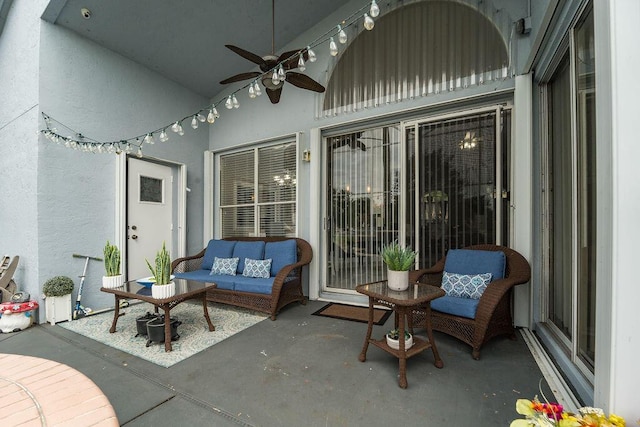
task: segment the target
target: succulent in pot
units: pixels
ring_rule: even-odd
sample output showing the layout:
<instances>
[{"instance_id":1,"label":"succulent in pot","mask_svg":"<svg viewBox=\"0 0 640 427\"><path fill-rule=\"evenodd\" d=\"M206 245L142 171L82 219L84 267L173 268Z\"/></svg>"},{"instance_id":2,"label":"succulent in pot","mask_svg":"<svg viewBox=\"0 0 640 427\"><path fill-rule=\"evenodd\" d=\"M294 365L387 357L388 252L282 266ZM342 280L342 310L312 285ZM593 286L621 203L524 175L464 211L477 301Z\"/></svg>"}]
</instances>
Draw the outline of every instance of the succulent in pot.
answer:
<instances>
[{"instance_id":1,"label":"succulent in pot","mask_svg":"<svg viewBox=\"0 0 640 427\"><path fill-rule=\"evenodd\" d=\"M392 348L398 350L399 348L399 331L397 328L387 332L386 336L387 344ZM405 330L404 332L405 340L405 351L413 346L413 337L409 332Z\"/></svg>"},{"instance_id":2,"label":"succulent in pot","mask_svg":"<svg viewBox=\"0 0 640 427\"><path fill-rule=\"evenodd\" d=\"M155 259L155 269L148 260L145 259L148 267L152 274L154 283L151 287L153 298L167 298L175 294L175 283L171 281L170 268L171 263L170 259L170 255L166 248L165 242L164 242L161 250L157 252Z\"/></svg>"},{"instance_id":3,"label":"succulent in pot","mask_svg":"<svg viewBox=\"0 0 640 427\"><path fill-rule=\"evenodd\" d=\"M116 245L113 245L107 240L106 244L103 250L105 270L105 276L103 276L103 287L108 288L114 288L124 285L123 276L120 272L121 258L121 253L119 249Z\"/></svg>"},{"instance_id":4,"label":"succulent in pot","mask_svg":"<svg viewBox=\"0 0 640 427\"><path fill-rule=\"evenodd\" d=\"M389 289L396 291L405 291L408 287L408 273L414 265L417 253L410 248L401 246L397 240L383 246L380 252L384 262L387 266L387 281Z\"/></svg>"}]
</instances>

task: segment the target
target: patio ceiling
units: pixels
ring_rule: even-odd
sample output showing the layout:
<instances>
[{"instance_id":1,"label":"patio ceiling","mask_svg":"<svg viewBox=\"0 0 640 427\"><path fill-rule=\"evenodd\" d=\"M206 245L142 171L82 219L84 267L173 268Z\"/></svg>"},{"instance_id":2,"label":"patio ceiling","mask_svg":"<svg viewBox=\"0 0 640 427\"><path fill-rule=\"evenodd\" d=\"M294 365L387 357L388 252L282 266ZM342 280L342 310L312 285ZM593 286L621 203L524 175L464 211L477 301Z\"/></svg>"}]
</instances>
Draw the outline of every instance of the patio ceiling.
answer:
<instances>
[{"instance_id":1,"label":"patio ceiling","mask_svg":"<svg viewBox=\"0 0 640 427\"><path fill-rule=\"evenodd\" d=\"M187 0L177 1L137 0L51 0L42 16L44 20L74 32L130 59L203 96L210 98L222 91L223 87L219 81L238 73L257 70L257 66L226 48L224 44L232 44L262 56L272 52L272 2L268 0ZM325 0L309 2L297 0L275 0L275 52L280 53L287 44L344 4L344 0ZM82 7L92 12L89 20L82 16Z\"/></svg>"}]
</instances>

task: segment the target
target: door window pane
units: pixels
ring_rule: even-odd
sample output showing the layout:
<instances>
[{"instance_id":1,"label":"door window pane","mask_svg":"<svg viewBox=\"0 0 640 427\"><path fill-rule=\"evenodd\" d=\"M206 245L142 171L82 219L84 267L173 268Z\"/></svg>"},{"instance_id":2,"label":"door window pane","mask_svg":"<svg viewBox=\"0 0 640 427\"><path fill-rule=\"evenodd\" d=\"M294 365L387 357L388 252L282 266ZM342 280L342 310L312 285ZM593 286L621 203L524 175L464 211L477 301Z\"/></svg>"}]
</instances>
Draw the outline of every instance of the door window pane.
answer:
<instances>
[{"instance_id":1,"label":"door window pane","mask_svg":"<svg viewBox=\"0 0 640 427\"><path fill-rule=\"evenodd\" d=\"M139 180L140 188L139 194L140 196L140 202L161 203L163 202L163 183L162 179L144 176L140 176L140 182Z\"/></svg>"}]
</instances>

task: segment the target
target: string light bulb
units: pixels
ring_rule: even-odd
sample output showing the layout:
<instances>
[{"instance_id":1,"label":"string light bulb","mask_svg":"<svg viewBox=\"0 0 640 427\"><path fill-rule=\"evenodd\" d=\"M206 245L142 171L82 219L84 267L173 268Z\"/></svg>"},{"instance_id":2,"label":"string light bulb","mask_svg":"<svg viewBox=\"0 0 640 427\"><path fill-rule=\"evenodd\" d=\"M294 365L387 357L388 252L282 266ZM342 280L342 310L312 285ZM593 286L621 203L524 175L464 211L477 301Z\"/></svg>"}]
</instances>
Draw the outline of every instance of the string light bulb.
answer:
<instances>
[{"instance_id":1,"label":"string light bulb","mask_svg":"<svg viewBox=\"0 0 640 427\"><path fill-rule=\"evenodd\" d=\"M182 127L177 120L171 127L171 130L176 133L180 133L179 132L182 128Z\"/></svg>"},{"instance_id":2,"label":"string light bulb","mask_svg":"<svg viewBox=\"0 0 640 427\"><path fill-rule=\"evenodd\" d=\"M280 81L280 80L277 69L274 69L272 77L272 82L275 86L279 85Z\"/></svg>"},{"instance_id":3,"label":"string light bulb","mask_svg":"<svg viewBox=\"0 0 640 427\"><path fill-rule=\"evenodd\" d=\"M347 35L343 28L342 29L341 25L338 25L338 31L339 31L338 35L338 39L341 44L345 44L347 41Z\"/></svg>"},{"instance_id":4,"label":"string light bulb","mask_svg":"<svg viewBox=\"0 0 640 427\"><path fill-rule=\"evenodd\" d=\"M150 133L148 133L144 138L144 142L148 144L154 144L155 142L155 141L152 134Z\"/></svg>"},{"instance_id":5,"label":"string light bulb","mask_svg":"<svg viewBox=\"0 0 640 427\"><path fill-rule=\"evenodd\" d=\"M142 147L140 146L139 145L138 150L136 155L138 158L142 158L143 156Z\"/></svg>"},{"instance_id":6,"label":"string light bulb","mask_svg":"<svg viewBox=\"0 0 640 427\"><path fill-rule=\"evenodd\" d=\"M308 61L314 63L312 62L316 62L317 58L315 53L311 48L310 46L307 46L306 50L307 50L308 57Z\"/></svg>"},{"instance_id":7,"label":"string light bulb","mask_svg":"<svg viewBox=\"0 0 640 427\"><path fill-rule=\"evenodd\" d=\"M225 103L225 107L228 109L232 109L233 107L233 103L231 97L231 95L229 95Z\"/></svg>"},{"instance_id":8,"label":"string light bulb","mask_svg":"<svg viewBox=\"0 0 640 427\"><path fill-rule=\"evenodd\" d=\"M372 0L370 8L369 13L372 18L376 18L379 15L380 11L379 7L376 2L375 0Z\"/></svg>"},{"instance_id":9,"label":"string light bulb","mask_svg":"<svg viewBox=\"0 0 640 427\"><path fill-rule=\"evenodd\" d=\"M278 69L278 77L281 82L284 82L286 79L286 75L282 63Z\"/></svg>"},{"instance_id":10,"label":"string light bulb","mask_svg":"<svg viewBox=\"0 0 640 427\"><path fill-rule=\"evenodd\" d=\"M239 103L234 93L232 96L232 102L233 108L238 109L239 107Z\"/></svg>"},{"instance_id":11,"label":"string light bulb","mask_svg":"<svg viewBox=\"0 0 640 427\"><path fill-rule=\"evenodd\" d=\"M214 113L213 110L214 109L211 109L208 114L206 119L209 124L213 124L214 123L216 118Z\"/></svg>"},{"instance_id":12,"label":"string light bulb","mask_svg":"<svg viewBox=\"0 0 640 427\"><path fill-rule=\"evenodd\" d=\"M254 86L254 91L257 97L262 95L262 93L261 89L257 81L255 81Z\"/></svg>"},{"instance_id":13,"label":"string light bulb","mask_svg":"<svg viewBox=\"0 0 640 427\"><path fill-rule=\"evenodd\" d=\"M331 56L337 56L338 52L338 49L335 41L333 37L330 38L329 48Z\"/></svg>"},{"instance_id":14,"label":"string light bulb","mask_svg":"<svg viewBox=\"0 0 640 427\"><path fill-rule=\"evenodd\" d=\"M169 138L166 132L166 129L163 129L160 134L160 136L159 138L161 142L165 142L168 141Z\"/></svg>"},{"instance_id":15,"label":"string light bulb","mask_svg":"<svg viewBox=\"0 0 640 427\"><path fill-rule=\"evenodd\" d=\"M206 120L206 118L200 113L197 114L197 118L200 122L204 123Z\"/></svg>"},{"instance_id":16,"label":"string light bulb","mask_svg":"<svg viewBox=\"0 0 640 427\"><path fill-rule=\"evenodd\" d=\"M191 122L191 126L193 129L197 129L198 127L198 121L196 116L194 115Z\"/></svg>"},{"instance_id":17,"label":"string light bulb","mask_svg":"<svg viewBox=\"0 0 640 427\"><path fill-rule=\"evenodd\" d=\"M306 68L304 60L303 55L304 54L300 54L298 62L298 68L302 73Z\"/></svg>"},{"instance_id":18,"label":"string light bulb","mask_svg":"<svg viewBox=\"0 0 640 427\"><path fill-rule=\"evenodd\" d=\"M249 85L248 92L249 98L253 99L254 98L256 97L255 90L253 86L254 85Z\"/></svg>"},{"instance_id":19,"label":"string light bulb","mask_svg":"<svg viewBox=\"0 0 640 427\"><path fill-rule=\"evenodd\" d=\"M220 117L220 115L217 110L215 106L213 108L213 112L214 116L216 119Z\"/></svg>"},{"instance_id":20,"label":"string light bulb","mask_svg":"<svg viewBox=\"0 0 640 427\"><path fill-rule=\"evenodd\" d=\"M371 31L374 27L375 23L373 19L366 13L364 15L364 20L363 24L365 29L369 31Z\"/></svg>"}]
</instances>

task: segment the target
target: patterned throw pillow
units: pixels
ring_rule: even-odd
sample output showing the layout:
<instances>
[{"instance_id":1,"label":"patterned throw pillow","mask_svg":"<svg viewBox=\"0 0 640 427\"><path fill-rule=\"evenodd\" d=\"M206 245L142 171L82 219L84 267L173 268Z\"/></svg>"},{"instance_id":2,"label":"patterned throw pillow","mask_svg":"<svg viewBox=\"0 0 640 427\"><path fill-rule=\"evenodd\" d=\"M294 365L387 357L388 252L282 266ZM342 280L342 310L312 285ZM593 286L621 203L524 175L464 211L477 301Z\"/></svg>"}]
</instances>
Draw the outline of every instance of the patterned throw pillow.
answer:
<instances>
[{"instance_id":1,"label":"patterned throw pillow","mask_svg":"<svg viewBox=\"0 0 640 427\"><path fill-rule=\"evenodd\" d=\"M486 273L474 275L469 275L450 273L444 271L442 279L442 288L448 296L472 299L479 299L489 283L491 282L492 274L490 273Z\"/></svg>"},{"instance_id":2,"label":"patterned throw pillow","mask_svg":"<svg viewBox=\"0 0 640 427\"><path fill-rule=\"evenodd\" d=\"M261 260L257 260L249 258L245 258L245 266L242 275L247 277L262 278L270 278L270 272L272 259Z\"/></svg>"},{"instance_id":3,"label":"patterned throw pillow","mask_svg":"<svg viewBox=\"0 0 640 427\"><path fill-rule=\"evenodd\" d=\"M239 257L229 258L222 258L214 257L214 262L211 270L210 275L218 274L223 275L236 275L236 269L239 261Z\"/></svg>"}]
</instances>

